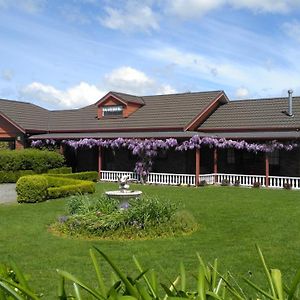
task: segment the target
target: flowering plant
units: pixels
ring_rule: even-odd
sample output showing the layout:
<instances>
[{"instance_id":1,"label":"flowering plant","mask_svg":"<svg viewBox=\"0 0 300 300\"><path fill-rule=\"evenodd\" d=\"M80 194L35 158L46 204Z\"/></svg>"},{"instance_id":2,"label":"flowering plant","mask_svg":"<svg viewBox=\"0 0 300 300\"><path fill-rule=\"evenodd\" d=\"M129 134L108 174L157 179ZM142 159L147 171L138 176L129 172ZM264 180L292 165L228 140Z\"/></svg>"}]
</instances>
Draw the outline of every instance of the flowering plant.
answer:
<instances>
[{"instance_id":1,"label":"flowering plant","mask_svg":"<svg viewBox=\"0 0 300 300\"><path fill-rule=\"evenodd\" d=\"M269 153L275 150L283 150L290 151L299 146L297 142L281 143L275 140L265 143L251 143L244 140L235 140L222 138L208 137L200 137L199 135L195 135L188 140L184 141L180 144L178 143L177 139L169 138L165 140L157 139L126 139L122 138L112 139L100 139L86 138L78 140L64 140L61 142L75 149L82 147L94 148L94 146L115 149L125 148L131 151L133 155L138 156L138 160L135 166L134 171L141 177L142 181L145 181L153 166L153 160L161 150L175 149L177 151L184 151L196 149L199 149L204 146L207 146L211 148L224 149L232 148L256 153L261 152ZM52 146L56 145L56 141L51 139L45 140L33 140L30 146L39 148Z\"/></svg>"}]
</instances>

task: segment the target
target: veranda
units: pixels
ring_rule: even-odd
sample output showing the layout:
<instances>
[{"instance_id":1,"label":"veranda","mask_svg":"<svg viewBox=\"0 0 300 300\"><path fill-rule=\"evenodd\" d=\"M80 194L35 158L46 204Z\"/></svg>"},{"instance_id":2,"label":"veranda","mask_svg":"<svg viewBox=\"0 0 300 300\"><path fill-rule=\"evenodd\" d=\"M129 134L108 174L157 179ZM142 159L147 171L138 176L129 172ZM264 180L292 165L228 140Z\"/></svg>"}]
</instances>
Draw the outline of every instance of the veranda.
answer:
<instances>
[{"instance_id":1,"label":"veranda","mask_svg":"<svg viewBox=\"0 0 300 300\"><path fill-rule=\"evenodd\" d=\"M288 186L294 189L300 189L300 153L298 145L294 143L286 144L275 143L263 144L252 144L248 143L249 147L261 149L268 147L268 151L250 151L244 148L238 149L233 147L223 148L205 144L200 147L192 147L188 146L185 140L180 147L186 143L185 151L175 151L175 148L165 148L163 147L152 156L151 169L142 176L140 172L134 171L138 158L137 156L132 154L132 150L125 147L107 147L91 145L87 146L83 142L82 147L74 147L74 140L64 146L64 151L68 164L72 166L76 171L91 170L97 170L99 173L99 179L103 181L117 181L120 176L127 175L136 180L141 182L142 177L144 182L151 184L199 186L204 183L211 184L221 184L226 181L229 185L252 186L257 184L263 187L280 188Z\"/></svg>"}]
</instances>

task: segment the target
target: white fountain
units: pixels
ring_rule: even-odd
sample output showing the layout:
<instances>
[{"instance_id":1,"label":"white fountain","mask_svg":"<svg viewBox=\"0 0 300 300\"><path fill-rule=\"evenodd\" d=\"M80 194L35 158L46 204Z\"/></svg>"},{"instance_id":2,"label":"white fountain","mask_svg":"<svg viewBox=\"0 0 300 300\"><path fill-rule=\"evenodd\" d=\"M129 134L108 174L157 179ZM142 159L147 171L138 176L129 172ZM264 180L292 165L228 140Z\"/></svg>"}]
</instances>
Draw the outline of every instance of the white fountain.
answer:
<instances>
[{"instance_id":1,"label":"white fountain","mask_svg":"<svg viewBox=\"0 0 300 300\"><path fill-rule=\"evenodd\" d=\"M119 186L119 190L109 191L105 192L106 195L110 198L119 199L121 204L126 202L130 199L135 198L135 199L140 197L142 195L142 191L137 191L131 190L130 191L128 182L131 181L129 176L125 175L120 178L119 176L118 178Z\"/></svg>"}]
</instances>

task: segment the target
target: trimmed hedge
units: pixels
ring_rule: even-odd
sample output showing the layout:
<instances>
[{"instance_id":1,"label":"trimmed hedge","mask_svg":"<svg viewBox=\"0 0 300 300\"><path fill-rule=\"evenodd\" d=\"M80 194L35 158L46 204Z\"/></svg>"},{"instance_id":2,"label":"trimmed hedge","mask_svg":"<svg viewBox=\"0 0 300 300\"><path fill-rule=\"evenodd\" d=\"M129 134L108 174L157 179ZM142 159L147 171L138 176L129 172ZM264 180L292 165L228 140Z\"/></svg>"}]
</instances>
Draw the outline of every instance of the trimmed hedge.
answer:
<instances>
[{"instance_id":1,"label":"trimmed hedge","mask_svg":"<svg viewBox=\"0 0 300 300\"><path fill-rule=\"evenodd\" d=\"M73 184L60 186L61 187L49 187L47 191L48 191L48 198L51 199L65 197L79 193L83 194L84 193L94 193L95 191L95 185L93 182L89 181L76 180Z\"/></svg>"},{"instance_id":2,"label":"trimmed hedge","mask_svg":"<svg viewBox=\"0 0 300 300\"><path fill-rule=\"evenodd\" d=\"M57 168L49 169L47 173L48 174L68 174L72 173L72 167L59 167L61 168Z\"/></svg>"},{"instance_id":3,"label":"trimmed hedge","mask_svg":"<svg viewBox=\"0 0 300 300\"><path fill-rule=\"evenodd\" d=\"M97 182L98 178L98 172L96 171L89 171L85 172L76 173L64 174L48 174L49 176L60 177L68 178L73 179L86 180L90 181Z\"/></svg>"},{"instance_id":4,"label":"trimmed hedge","mask_svg":"<svg viewBox=\"0 0 300 300\"><path fill-rule=\"evenodd\" d=\"M33 170L21 170L19 171L0 171L0 183L16 183L20 177L28 175L33 175L35 174Z\"/></svg>"},{"instance_id":5,"label":"trimmed hedge","mask_svg":"<svg viewBox=\"0 0 300 300\"><path fill-rule=\"evenodd\" d=\"M31 149L26 149L22 150L0 150L0 171L11 171L28 170L32 170L36 173L41 173L46 172L50 169L62 167L64 163L64 157L60 154L54 151L43 150Z\"/></svg>"},{"instance_id":6,"label":"trimmed hedge","mask_svg":"<svg viewBox=\"0 0 300 300\"><path fill-rule=\"evenodd\" d=\"M20 170L18 171L0 171L0 184L3 183L16 183L20 177L28 175L37 175L35 174L37 173L32 170ZM50 169L47 174L62 174L71 173L72 169L73 168L66 167L62 167L60 168Z\"/></svg>"},{"instance_id":7,"label":"trimmed hedge","mask_svg":"<svg viewBox=\"0 0 300 300\"><path fill-rule=\"evenodd\" d=\"M42 175L32 175L28 176L24 176L19 179L16 186L17 196L17 201L20 202L30 202L28 203L40 202L44 201L47 199L47 195L48 181L46 177Z\"/></svg>"},{"instance_id":8,"label":"trimmed hedge","mask_svg":"<svg viewBox=\"0 0 300 300\"><path fill-rule=\"evenodd\" d=\"M95 182L59 177L55 177L51 175L43 174L45 175L41 175L25 176L20 178L17 183L17 188L16 188L18 196L17 198L18 202L40 202L49 199L64 197L78 193L95 193Z\"/></svg>"}]
</instances>

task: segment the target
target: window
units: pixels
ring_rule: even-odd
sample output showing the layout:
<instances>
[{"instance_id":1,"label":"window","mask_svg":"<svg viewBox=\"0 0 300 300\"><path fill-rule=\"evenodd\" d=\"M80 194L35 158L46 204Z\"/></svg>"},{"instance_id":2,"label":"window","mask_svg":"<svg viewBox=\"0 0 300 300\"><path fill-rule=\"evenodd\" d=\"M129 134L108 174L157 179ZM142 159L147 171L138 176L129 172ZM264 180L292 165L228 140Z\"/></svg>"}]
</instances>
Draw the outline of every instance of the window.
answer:
<instances>
[{"instance_id":1,"label":"window","mask_svg":"<svg viewBox=\"0 0 300 300\"><path fill-rule=\"evenodd\" d=\"M102 109L102 115L105 116L122 116L123 112L123 106L121 105L113 105L111 106L104 106Z\"/></svg>"},{"instance_id":2,"label":"window","mask_svg":"<svg viewBox=\"0 0 300 300\"><path fill-rule=\"evenodd\" d=\"M228 149L227 150L227 163L230 164L234 164L235 162L235 154L234 149L230 148Z\"/></svg>"},{"instance_id":3,"label":"window","mask_svg":"<svg viewBox=\"0 0 300 300\"><path fill-rule=\"evenodd\" d=\"M269 154L269 164L272 165L279 165L279 150L275 150Z\"/></svg>"}]
</instances>

